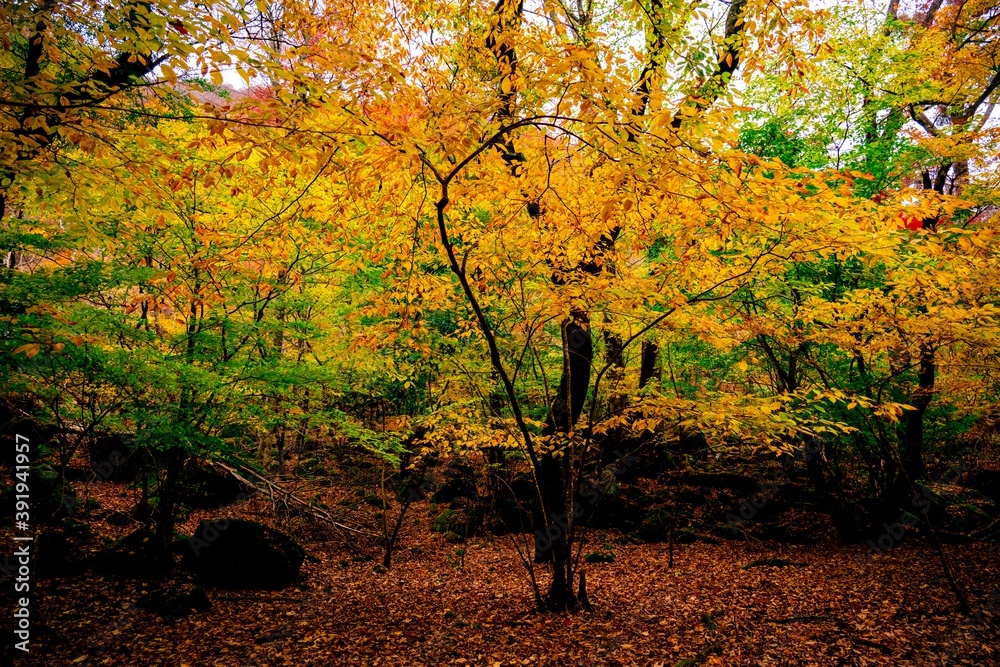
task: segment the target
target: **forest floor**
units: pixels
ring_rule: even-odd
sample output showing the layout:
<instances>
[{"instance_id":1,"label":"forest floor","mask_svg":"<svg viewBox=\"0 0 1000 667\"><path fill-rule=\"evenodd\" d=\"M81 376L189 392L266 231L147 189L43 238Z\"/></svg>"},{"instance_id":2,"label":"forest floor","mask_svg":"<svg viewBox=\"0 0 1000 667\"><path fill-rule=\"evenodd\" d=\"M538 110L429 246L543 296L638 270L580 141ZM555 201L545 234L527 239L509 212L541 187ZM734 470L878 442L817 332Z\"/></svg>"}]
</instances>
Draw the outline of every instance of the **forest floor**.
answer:
<instances>
[{"instance_id":1,"label":"forest floor","mask_svg":"<svg viewBox=\"0 0 1000 667\"><path fill-rule=\"evenodd\" d=\"M870 555L864 546L842 547L828 540L804 547L752 540L676 545L672 568L666 545L633 543L612 532L591 532L586 551L605 549L616 553L615 562L586 564L592 611L566 614L535 613L529 581L511 537L482 537L455 544L429 529L434 509L418 503L407 517L395 559L389 571L352 555L342 542L318 529L306 530L302 518L277 523L270 502L258 495L236 506L192 514L179 529L190 534L201 517L238 516L265 522L295 535L314 558L304 564L299 584L286 590L241 592L209 588L211 609L178 619L164 618L137 608L134 602L151 587L171 584L82 575L34 582L32 651L17 663L36 667L91 666L236 667L373 665L692 666L974 665L980 667L999 666L997 630L986 621L1000 604L990 593L1000 578L1000 546L993 544L945 544L948 560L980 616L960 615L932 544L906 543L882 555ZM103 482L89 490L102 507L127 509L135 500L123 486ZM785 559L793 565L745 567L762 559ZM122 531L95 521L89 526L99 536ZM543 586L547 575L543 565L538 573Z\"/></svg>"}]
</instances>

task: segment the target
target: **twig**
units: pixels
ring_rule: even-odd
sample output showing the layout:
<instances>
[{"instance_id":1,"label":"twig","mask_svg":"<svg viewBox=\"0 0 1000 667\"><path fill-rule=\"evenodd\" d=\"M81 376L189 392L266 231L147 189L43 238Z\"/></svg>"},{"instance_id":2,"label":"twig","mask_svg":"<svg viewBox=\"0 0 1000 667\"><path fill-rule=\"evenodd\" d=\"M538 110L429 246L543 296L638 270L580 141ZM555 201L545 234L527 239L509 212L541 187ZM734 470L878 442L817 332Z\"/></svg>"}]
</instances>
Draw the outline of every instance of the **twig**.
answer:
<instances>
[{"instance_id":1,"label":"twig","mask_svg":"<svg viewBox=\"0 0 1000 667\"><path fill-rule=\"evenodd\" d=\"M328 512L311 504L251 469L240 466L238 469L217 461L211 461L212 465L225 471L239 481L260 492L267 492L273 500L276 493L287 504L293 504L303 509L310 515L327 523L340 531L371 538L367 533L339 522L334 519ZM344 540L353 550L357 548L350 540ZM254 482L248 479L247 475L253 477L259 482Z\"/></svg>"}]
</instances>

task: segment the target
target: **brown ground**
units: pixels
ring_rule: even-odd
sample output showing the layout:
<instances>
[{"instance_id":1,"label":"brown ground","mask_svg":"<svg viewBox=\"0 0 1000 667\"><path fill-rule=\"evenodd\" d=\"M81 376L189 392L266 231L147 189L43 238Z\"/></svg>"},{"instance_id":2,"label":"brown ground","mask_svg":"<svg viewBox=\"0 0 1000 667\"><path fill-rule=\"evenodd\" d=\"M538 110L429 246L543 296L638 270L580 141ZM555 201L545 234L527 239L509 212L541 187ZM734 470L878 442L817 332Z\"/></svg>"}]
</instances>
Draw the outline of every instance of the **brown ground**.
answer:
<instances>
[{"instance_id":1,"label":"brown ground","mask_svg":"<svg viewBox=\"0 0 1000 667\"><path fill-rule=\"evenodd\" d=\"M397 559L389 573L375 572L373 561L355 560L337 539L316 539L322 531L306 530L302 519L277 524L269 503L259 496L237 508L193 515L181 529L190 533L200 517L237 515L267 522L294 534L321 563L306 562L300 586L277 592L208 591L213 609L178 620L166 620L131 606L149 584L86 576L36 582L32 653L17 664L50 667L77 665L225 667L377 665L665 665L858 665L970 665L999 666L997 632L979 617L961 616L930 544L908 543L883 556L869 556L863 547L844 548L827 541L810 547L763 542L680 545L671 569L665 545L611 544L618 558L612 563L586 565L593 611L570 614L535 614L527 577L509 538L477 538L459 546L430 531L431 507L421 502L407 519ZM989 595L1000 580L1000 546L994 544L946 545L948 558L978 611L1000 610ZM130 494L114 484L101 484L102 507L130 506ZM760 558L784 558L804 566L741 568ZM98 536L130 531L95 522L90 526ZM591 534L588 551L617 538L610 534Z\"/></svg>"}]
</instances>

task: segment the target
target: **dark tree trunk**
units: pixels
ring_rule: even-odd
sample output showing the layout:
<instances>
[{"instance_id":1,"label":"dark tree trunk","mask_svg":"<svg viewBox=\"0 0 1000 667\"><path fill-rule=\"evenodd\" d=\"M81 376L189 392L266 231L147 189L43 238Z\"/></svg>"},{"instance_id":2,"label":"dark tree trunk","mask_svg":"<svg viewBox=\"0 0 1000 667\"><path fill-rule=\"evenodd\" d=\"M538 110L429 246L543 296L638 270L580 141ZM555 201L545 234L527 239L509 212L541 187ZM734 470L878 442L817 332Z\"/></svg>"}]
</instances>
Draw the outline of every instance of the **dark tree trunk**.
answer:
<instances>
[{"instance_id":1,"label":"dark tree trunk","mask_svg":"<svg viewBox=\"0 0 1000 667\"><path fill-rule=\"evenodd\" d=\"M164 480L157 491L159 498L155 514L156 531L163 548L169 550L172 543L176 516L176 508L181 474L182 474L186 457L179 448L171 448L167 453L167 459Z\"/></svg>"},{"instance_id":2,"label":"dark tree trunk","mask_svg":"<svg viewBox=\"0 0 1000 667\"><path fill-rule=\"evenodd\" d=\"M840 540L847 545L858 542L862 535L857 514L844 496L841 484L835 479L831 481L828 477L824 463L823 443L813 436L807 435L802 438L805 445L805 456L807 473L822 504L826 508Z\"/></svg>"},{"instance_id":3,"label":"dark tree trunk","mask_svg":"<svg viewBox=\"0 0 1000 667\"><path fill-rule=\"evenodd\" d=\"M926 475L926 470L923 460L924 428L924 418L933 396L936 368L934 350L929 344L922 344L920 350L918 374L918 385L910 402L915 409L907 412L905 426L902 462L902 471L912 484Z\"/></svg>"},{"instance_id":4,"label":"dark tree trunk","mask_svg":"<svg viewBox=\"0 0 1000 667\"><path fill-rule=\"evenodd\" d=\"M558 390L546 423L545 430L549 435L559 432L564 433L570 432L580 416L589 389L591 368L593 359L593 347L588 314L580 310L574 310L563 326L563 346L564 354L563 369Z\"/></svg>"},{"instance_id":5,"label":"dark tree trunk","mask_svg":"<svg viewBox=\"0 0 1000 667\"><path fill-rule=\"evenodd\" d=\"M640 389L644 388L650 380L659 378L659 371L657 366L658 350L658 346L654 343L647 340L642 343L639 385Z\"/></svg>"},{"instance_id":6,"label":"dark tree trunk","mask_svg":"<svg viewBox=\"0 0 1000 667\"><path fill-rule=\"evenodd\" d=\"M570 536L576 518L570 508L568 485L573 469L573 457L571 452L563 451L558 455L550 449L541 456L539 484L548 513L539 529L547 536L547 548L536 548L535 562L553 562L553 579L545 601L546 608L557 611L571 608L576 605L573 589L573 567ZM588 315L580 310L574 310L563 326L563 344L564 358L562 375L557 393L544 428L544 435L567 434L572 430L582 411L589 387L593 353L592 339Z\"/></svg>"},{"instance_id":7,"label":"dark tree trunk","mask_svg":"<svg viewBox=\"0 0 1000 667\"><path fill-rule=\"evenodd\" d=\"M607 407L609 415L614 415L623 411L627 405L627 397L624 392L623 381L625 373L625 362L623 341L620 336L606 329L604 335L606 361L610 366L608 373L608 383L610 390ZM605 318L605 324L610 322L610 318Z\"/></svg>"}]
</instances>

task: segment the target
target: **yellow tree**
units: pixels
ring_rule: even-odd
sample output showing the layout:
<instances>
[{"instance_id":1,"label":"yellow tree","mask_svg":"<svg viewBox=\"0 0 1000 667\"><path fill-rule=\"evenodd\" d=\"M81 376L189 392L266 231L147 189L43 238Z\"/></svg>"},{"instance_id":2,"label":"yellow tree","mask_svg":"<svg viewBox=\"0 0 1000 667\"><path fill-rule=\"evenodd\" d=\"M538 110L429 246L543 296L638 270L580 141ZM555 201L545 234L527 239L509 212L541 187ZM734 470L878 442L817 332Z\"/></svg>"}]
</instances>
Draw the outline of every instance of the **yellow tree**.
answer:
<instances>
[{"instance_id":1,"label":"yellow tree","mask_svg":"<svg viewBox=\"0 0 1000 667\"><path fill-rule=\"evenodd\" d=\"M717 22L718 31L695 44L672 86L655 77L659 46L637 63L576 21L574 39L566 39L561 22L524 22L521 6L502 3L491 9L442 4L367 8L374 26L367 36L331 37L341 25L333 11L302 57L339 73L336 87L324 87L320 76L312 79L306 96L317 111L297 125L298 132L323 131L335 117L358 149L357 172L370 176L369 191L397 190L398 212L370 211L371 221L391 234L411 220L412 247L433 235L460 289L507 402L508 430L532 464L544 519L537 532L553 552L553 576L547 594L535 593L540 606L561 610L576 604L574 540L585 471L595 462L596 396L618 353L593 375L589 312L612 309L635 316L619 328L622 351L670 318L727 296L763 272L777 270L789 256L858 242L877 215L824 178L754 161L735 150L731 106L715 103L741 59L753 63L745 42L761 53L778 49L794 68L796 41L775 38L794 28L812 31L812 15L800 5L778 14L770 4L738 3ZM526 414L522 366L552 344L550 324L557 324L560 378L544 402L552 408L541 421ZM690 22L672 26L665 8L650 30L651 44L681 48L703 13L682 14ZM671 250L654 265L645 258L654 239ZM775 409L769 404L751 408L756 426L768 422ZM587 430L575 425L588 400L591 406ZM740 422L723 418L718 428L740 429ZM506 312L516 313L516 324L502 324ZM403 195L414 190L424 193L417 201Z\"/></svg>"}]
</instances>

